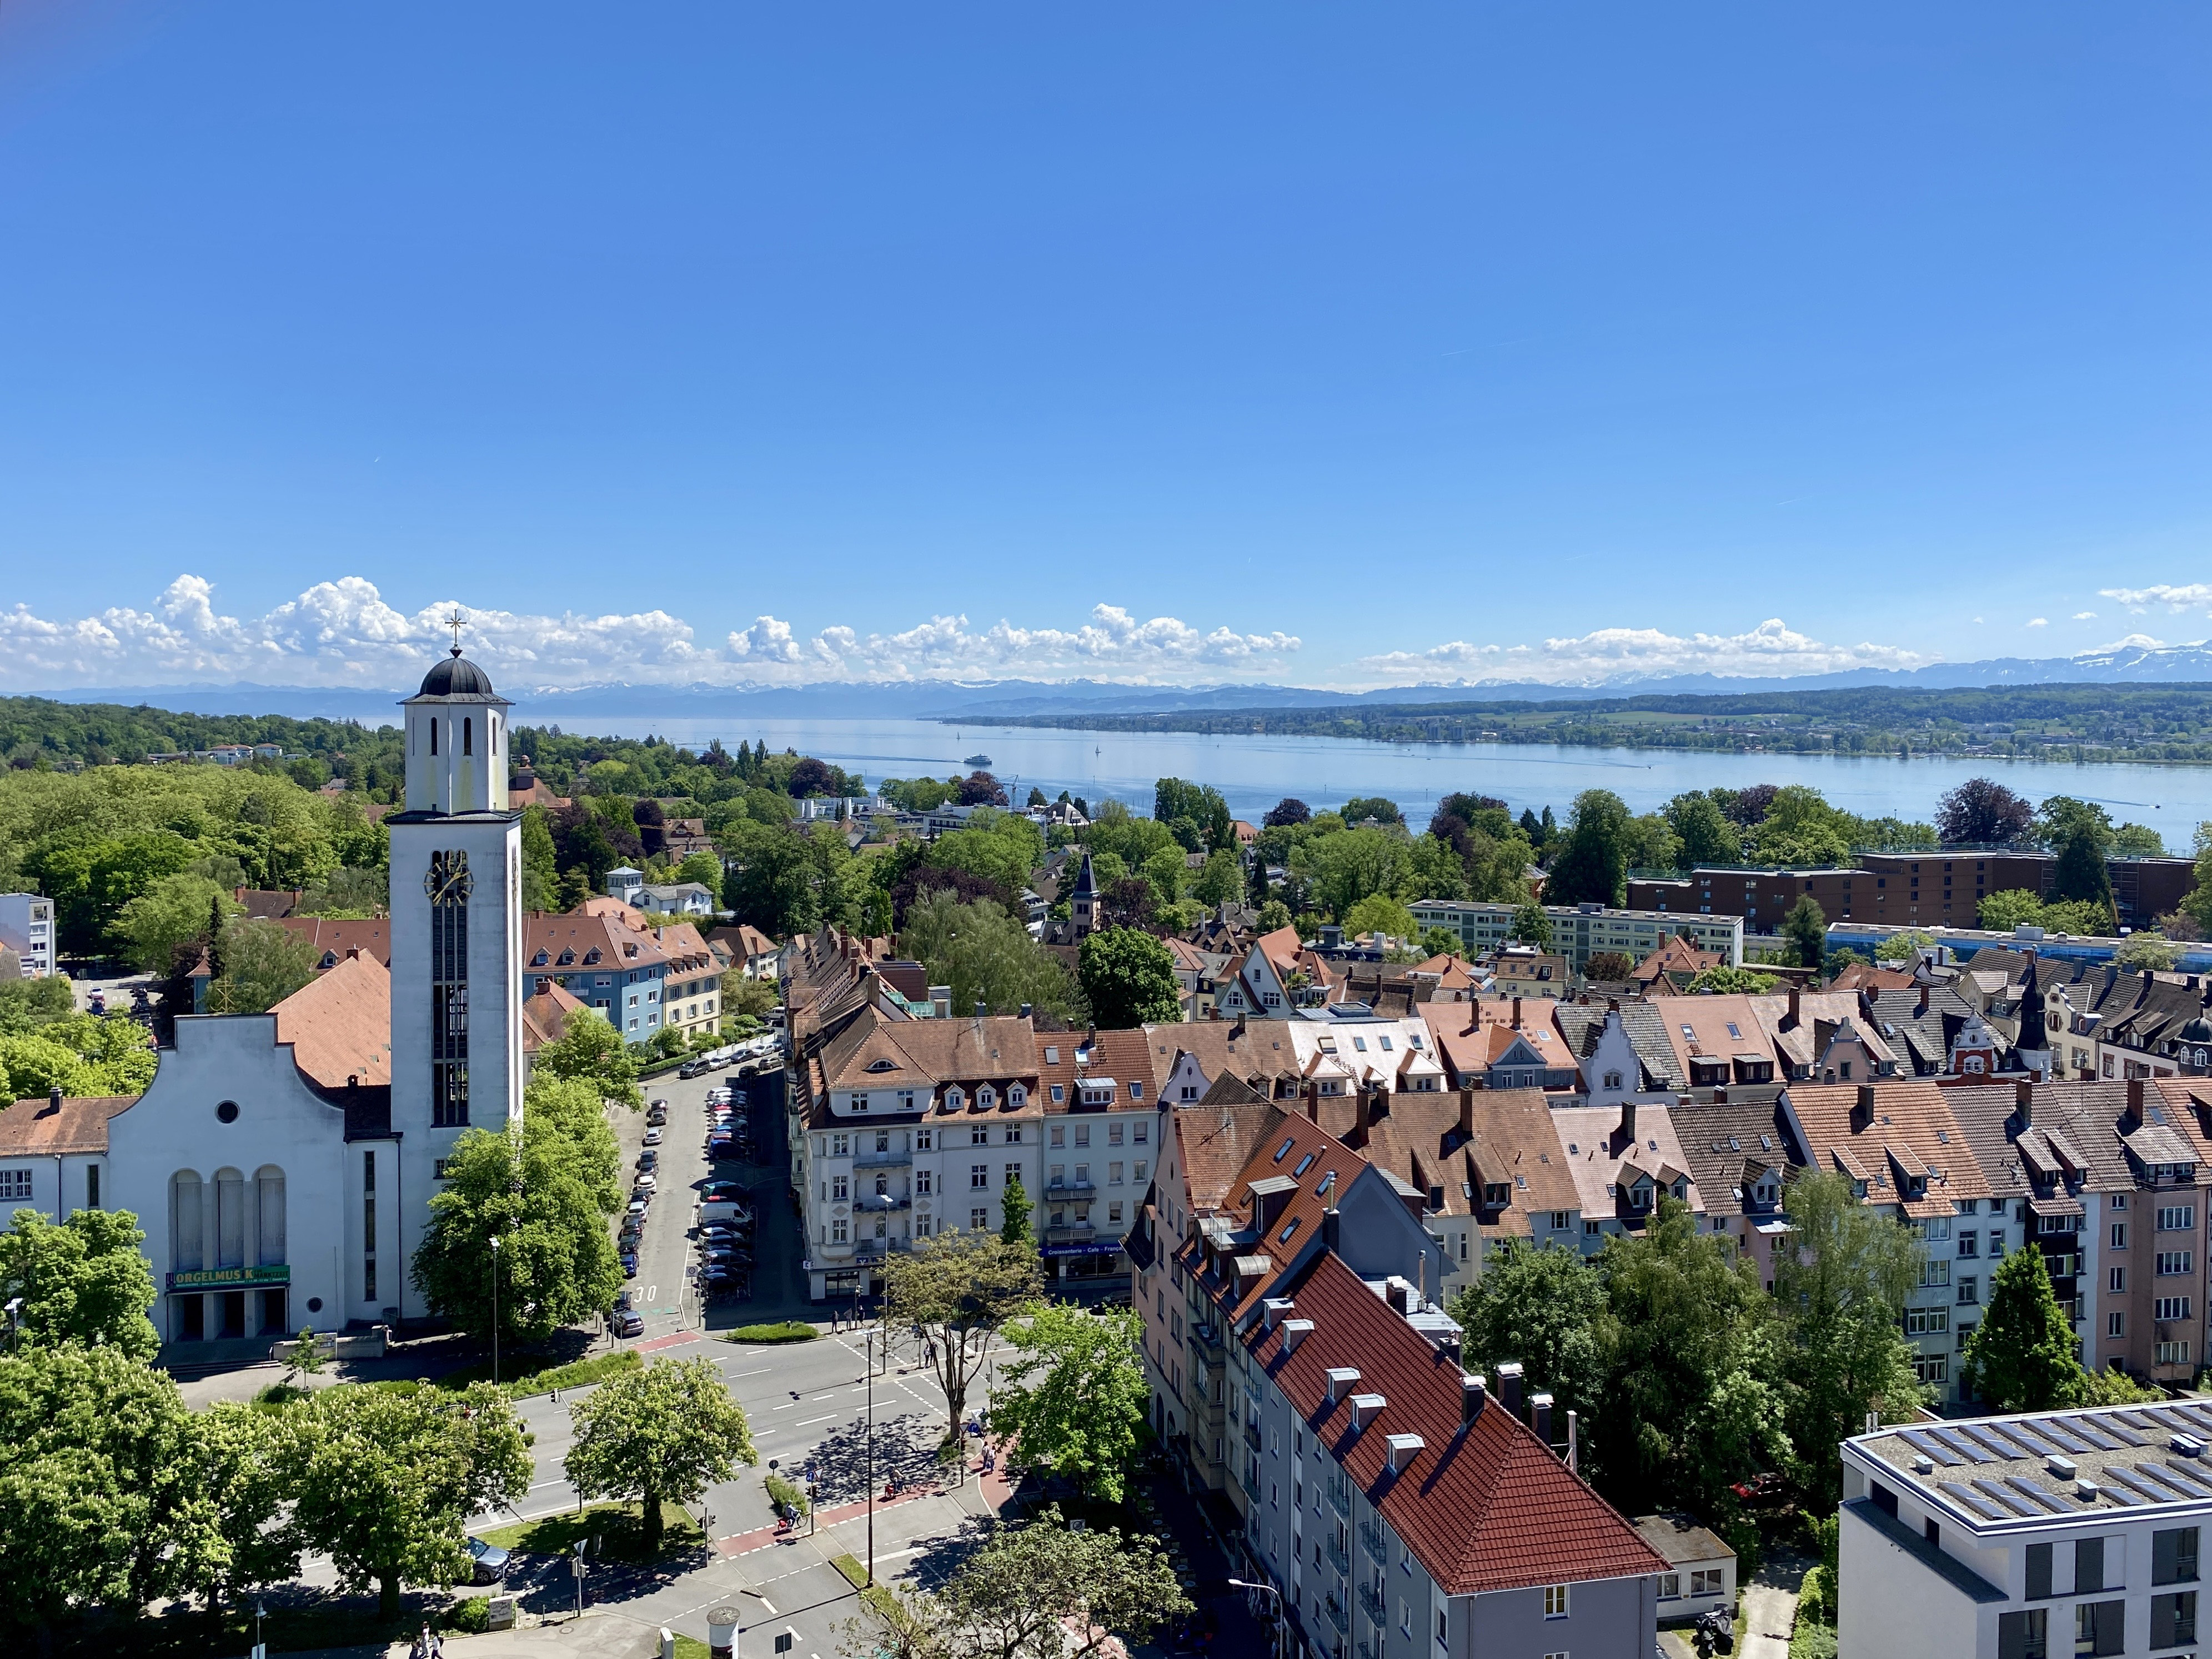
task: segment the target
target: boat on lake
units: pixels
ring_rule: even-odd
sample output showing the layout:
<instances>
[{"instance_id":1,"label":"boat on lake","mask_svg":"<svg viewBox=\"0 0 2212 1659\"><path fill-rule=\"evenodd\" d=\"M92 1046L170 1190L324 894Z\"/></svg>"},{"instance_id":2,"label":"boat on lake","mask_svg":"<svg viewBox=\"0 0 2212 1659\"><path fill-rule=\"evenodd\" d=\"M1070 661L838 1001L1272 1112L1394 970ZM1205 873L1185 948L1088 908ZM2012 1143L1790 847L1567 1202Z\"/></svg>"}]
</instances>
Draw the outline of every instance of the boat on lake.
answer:
<instances>
[{"instance_id":1,"label":"boat on lake","mask_svg":"<svg viewBox=\"0 0 2212 1659\"><path fill-rule=\"evenodd\" d=\"M978 768L988 768L993 763L990 757L986 754L977 754L967 757L962 763Z\"/></svg>"}]
</instances>

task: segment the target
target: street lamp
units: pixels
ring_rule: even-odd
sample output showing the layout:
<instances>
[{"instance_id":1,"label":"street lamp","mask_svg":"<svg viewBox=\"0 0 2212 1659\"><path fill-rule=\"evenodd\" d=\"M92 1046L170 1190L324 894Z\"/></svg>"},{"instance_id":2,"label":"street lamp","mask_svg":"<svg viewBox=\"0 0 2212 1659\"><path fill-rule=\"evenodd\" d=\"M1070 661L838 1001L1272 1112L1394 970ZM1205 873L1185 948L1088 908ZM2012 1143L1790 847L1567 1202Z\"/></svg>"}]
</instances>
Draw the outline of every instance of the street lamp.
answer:
<instances>
[{"instance_id":1,"label":"street lamp","mask_svg":"<svg viewBox=\"0 0 2212 1659\"><path fill-rule=\"evenodd\" d=\"M876 1332L872 1328L866 1334L867 1346L866 1350L867 1399L866 1469L867 1501L867 1582L870 1588L874 1585L874 1537L873 1526L874 1492L874 1427L872 1410L872 1387L875 1373L875 1351Z\"/></svg>"},{"instance_id":2,"label":"street lamp","mask_svg":"<svg viewBox=\"0 0 2212 1659\"><path fill-rule=\"evenodd\" d=\"M500 1379L500 1368L498 1339L497 1289L500 1237L495 1233L490 1239L491 1257L491 1330L495 1387L498 1385Z\"/></svg>"},{"instance_id":3,"label":"street lamp","mask_svg":"<svg viewBox=\"0 0 2212 1659\"><path fill-rule=\"evenodd\" d=\"M1270 1598L1274 1612L1274 1651L1279 1654L1283 1650L1285 1635L1284 1606L1280 1591L1273 1585L1240 1580L1232 1577L1225 1581L1230 1588L1243 1590L1250 1595L1263 1595Z\"/></svg>"}]
</instances>

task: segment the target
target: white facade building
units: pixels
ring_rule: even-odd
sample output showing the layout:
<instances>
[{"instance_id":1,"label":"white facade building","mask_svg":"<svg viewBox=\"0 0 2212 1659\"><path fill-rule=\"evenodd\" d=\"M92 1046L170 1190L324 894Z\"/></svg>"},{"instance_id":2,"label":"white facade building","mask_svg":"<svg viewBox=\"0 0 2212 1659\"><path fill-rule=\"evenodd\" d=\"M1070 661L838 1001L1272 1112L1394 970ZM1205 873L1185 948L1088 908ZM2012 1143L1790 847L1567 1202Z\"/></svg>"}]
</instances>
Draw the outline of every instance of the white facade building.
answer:
<instances>
[{"instance_id":1,"label":"white facade building","mask_svg":"<svg viewBox=\"0 0 2212 1659\"><path fill-rule=\"evenodd\" d=\"M52 901L40 896L22 893L0 894L0 945L15 951L21 963L21 976L33 978L51 975L55 967L55 928Z\"/></svg>"}]
</instances>

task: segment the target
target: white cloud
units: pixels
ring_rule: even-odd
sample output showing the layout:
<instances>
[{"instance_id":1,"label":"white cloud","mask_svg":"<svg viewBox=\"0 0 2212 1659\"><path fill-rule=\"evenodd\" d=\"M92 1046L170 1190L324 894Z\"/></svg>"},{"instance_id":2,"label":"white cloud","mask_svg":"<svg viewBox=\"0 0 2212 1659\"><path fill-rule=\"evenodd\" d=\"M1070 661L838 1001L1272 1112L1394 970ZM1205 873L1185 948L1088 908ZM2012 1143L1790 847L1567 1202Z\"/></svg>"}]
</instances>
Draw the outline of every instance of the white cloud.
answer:
<instances>
[{"instance_id":1,"label":"white cloud","mask_svg":"<svg viewBox=\"0 0 2212 1659\"><path fill-rule=\"evenodd\" d=\"M1935 659L1927 655L1869 642L1850 646L1823 643L1790 629L1780 619L1770 619L1743 634L1674 635L1654 629L1605 629L1577 637L1547 639L1540 647L1479 645L1457 641L1419 653L1396 652L1362 659L1353 666L1380 683L1455 678L1595 684L1620 680L1699 673L1760 678L1820 674L1857 668L1911 669Z\"/></svg>"},{"instance_id":2,"label":"white cloud","mask_svg":"<svg viewBox=\"0 0 2212 1659\"><path fill-rule=\"evenodd\" d=\"M2097 653L2113 653L2134 649L2157 650L2167 648L2167 642L2146 634L2136 632L2094 648Z\"/></svg>"},{"instance_id":3,"label":"white cloud","mask_svg":"<svg viewBox=\"0 0 2212 1659\"><path fill-rule=\"evenodd\" d=\"M2100 590L2100 596L2112 599L2139 613L2156 605L2177 611L2212 602L2212 584L2195 583L2182 585L2160 584L2142 588L2116 588Z\"/></svg>"},{"instance_id":4,"label":"white cloud","mask_svg":"<svg viewBox=\"0 0 2212 1659\"><path fill-rule=\"evenodd\" d=\"M1279 671L1302 642L1290 633L1203 629L1166 616L1141 622L1122 608L1101 604L1075 629L1022 628L1004 620L975 630L964 616L937 616L902 631L866 635L842 624L803 635L790 623L765 614L726 635L722 648L699 642L690 623L660 610L629 614L541 616L471 607L445 599L406 614L387 604L374 584L358 576L320 583L257 618L226 615L217 609L211 582L182 574L145 611L123 605L78 618L47 619L21 603L0 616L0 683L24 689L234 681L392 688L410 684L450 638L443 618L458 608L465 618L462 638L471 655L514 690L616 682L733 684L1085 676L1138 682L1247 678Z\"/></svg>"},{"instance_id":5,"label":"white cloud","mask_svg":"<svg viewBox=\"0 0 2212 1659\"><path fill-rule=\"evenodd\" d=\"M2078 622L2095 619L2098 613L2093 611L2084 611L2075 614L2071 619Z\"/></svg>"},{"instance_id":6,"label":"white cloud","mask_svg":"<svg viewBox=\"0 0 2212 1659\"><path fill-rule=\"evenodd\" d=\"M2035 617L2030 619L2025 623L2025 627L2031 629L2043 628L2049 625L2047 617Z\"/></svg>"}]
</instances>

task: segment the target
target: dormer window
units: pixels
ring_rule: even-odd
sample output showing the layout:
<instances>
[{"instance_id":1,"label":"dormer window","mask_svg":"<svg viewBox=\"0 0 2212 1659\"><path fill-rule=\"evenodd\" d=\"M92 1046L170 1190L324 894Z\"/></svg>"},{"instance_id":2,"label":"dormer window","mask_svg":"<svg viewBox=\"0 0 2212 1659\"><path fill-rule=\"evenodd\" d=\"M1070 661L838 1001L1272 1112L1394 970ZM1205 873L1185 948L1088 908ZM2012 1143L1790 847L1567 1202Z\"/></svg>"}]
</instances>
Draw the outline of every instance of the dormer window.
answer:
<instances>
[{"instance_id":1,"label":"dormer window","mask_svg":"<svg viewBox=\"0 0 2212 1659\"><path fill-rule=\"evenodd\" d=\"M961 1089L955 1085L945 1090L945 1103L948 1109L957 1110L961 1109L964 1103L964 1097Z\"/></svg>"},{"instance_id":2,"label":"dormer window","mask_svg":"<svg viewBox=\"0 0 2212 1659\"><path fill-rule=\"evenodd\" d=\"M595 946L587 951L582 959L584 965L593 965L602 961L602 952Z\"/></svg>"},{"instance_id":3,"label":"dormer window","mask_svg":"<svg viewBox=\"0 0 2212 1659\"><path fill-rule=\"evenodd\" d=\"M872 1073L878 1073L896 1069L896 1063L886 1058L879 1058L870 1063L866 1069Z\"/></svg>"},{"instance_id":4,"label":"dormer window","mask_svg":"<svg viewBox=\"0 0 2212 1659\"><path fill-rule=\"evenodd\" d=\"M558 957L556 965L566 967L573 964L575 960L575 955L572 949L564 949Z\"/></svg>"},{"instance_id":5,"label":"dormer window","mask_svg":"<svg viewBox=\"0 0 2212 1659\"><path fill-rule=\"evenodd\" d=\"M1017 1083L1010 1085L1007 1093L1008 1106L1018 1109L1026 1104L1026 1090L1023 1085Z\"/></svg>"},{"instance_id":6,"label":"dormer window","mask_svg":"<svg viewBox=\"0 0 2212 1659\"><path fill-rule=\"evenodd\" d=\"M1504 1182L1486 1182L1483 1188L1483 1201L1486 1208L1495 1208L1503 1207L1510 1202L1510 1189L1508 1184Z\"/></svg>"},{"instance_id":7,"label":"dormer window","mask_svg":"<svg viewBox=\"0 0 2212 1659\"><path fill-rule=\"evenodd\" d=\"M327 969L335 966L337 960L335 952L326 951L318 964L321 969Z\"/></svg>"},{"instance_id":8,"label":"dormer window","mask_svg":"<svg viewBox=\"0 0 2212 1659\"><path fill-rule=\"evenodd\" d=\"M535 952L532 959L532 965L535 967L542 967L548 964L549 959L548 953L542 948Z\"/></svg>"},{"instance_id":9,"label":"dormer window","mask_svg":"<svg viewBox=\"0 0 2212 1659\"><path fill-rule=\"evenodd\" d=\"M996 1105L996 1094L993 1088L987 1084L979 1087L976 1092L976 1104L980 1109L989 1109Z\"/></svg>"}]
</instances>

